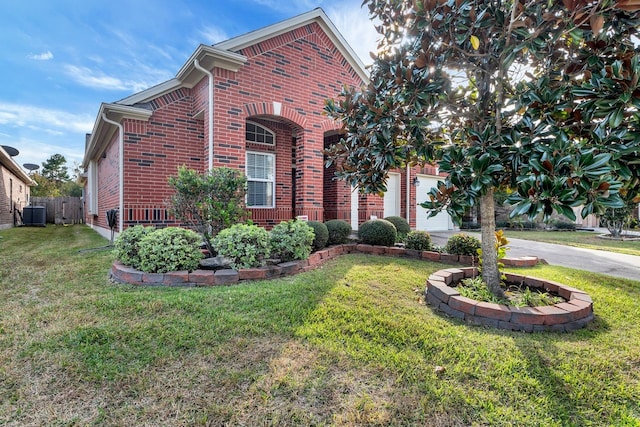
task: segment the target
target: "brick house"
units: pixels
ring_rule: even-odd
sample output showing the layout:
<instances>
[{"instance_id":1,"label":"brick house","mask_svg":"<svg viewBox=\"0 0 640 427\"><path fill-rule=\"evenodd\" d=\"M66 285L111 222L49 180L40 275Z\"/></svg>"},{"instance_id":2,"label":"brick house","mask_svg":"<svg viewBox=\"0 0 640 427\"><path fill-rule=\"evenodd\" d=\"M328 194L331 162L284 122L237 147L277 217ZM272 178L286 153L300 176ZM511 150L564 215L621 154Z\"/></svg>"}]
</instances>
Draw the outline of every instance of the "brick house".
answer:
<instances>
[{"instance_id":1,"label":"brick house","mask_svg":"<svg viewBox=\"0 0 640 427\"><path fill-rule=\"evenodd\" d=\"M15 161L7 150L12 151L11 147L0 146L0 229L10 228L14 226L18 220L21 222L19 215L24 207L28 205L30 196L30 189L35 183Z\"/></svg>"},{"instance_id":2,"label":"brick house","mask_svg":"<svg viewBox=\"0 0 640 427\"><path fill-rule=\"evenodd\" d=\"M105 211L119 209L117 231L137 224L163 226L176 224L164 203L172 193L166 181L182 165L203 172L213 167L224 166L242 170L248 177L247 203L254 223L268 227L301 214L312 220L342 219L354 227L373 216L399 215L408 218L413 227L426 229L426 211L416 208L416 191L427 191L436 179L434 169L400 171L392 174L386 196L360 195L343 182L333 180L334 170L324 168L323 148L339 139L339 125L322 114L325 99L337 97L343 85L361 86L368 78L364 65L320 8L284 21L211 46L200 45L172 79L116 102L101 104L91 135L87 135L83 166L86 172L85 191L86 223L106 236L108 229ZM445 214L428 221L432 229L451 228L449 217Z\"/></svg>"}]
</instances>

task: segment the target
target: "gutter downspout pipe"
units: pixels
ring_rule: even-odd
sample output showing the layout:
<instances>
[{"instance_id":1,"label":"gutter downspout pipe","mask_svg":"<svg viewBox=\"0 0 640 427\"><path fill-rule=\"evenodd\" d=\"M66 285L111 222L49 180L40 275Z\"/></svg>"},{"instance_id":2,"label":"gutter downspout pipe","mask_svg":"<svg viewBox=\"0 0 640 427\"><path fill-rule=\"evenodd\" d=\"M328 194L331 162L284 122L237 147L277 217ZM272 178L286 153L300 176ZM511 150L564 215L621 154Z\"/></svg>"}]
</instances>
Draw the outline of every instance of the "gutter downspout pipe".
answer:
<instances>
[{"instance_id":1,"label":"gutter downspout pipe","mask_svg":"<svg viewBox=\"0 0 640 427\"><path fill-rule=\"evenodd\" d=\"M119 163L118 167L119 171L119 203L118 226L118 231L120 234L123 230L124 200L124 130L122 124L118 122L113 121L107 118L105 113L102 113L102 119L107 123L117 126L119 130Z\"/></svg>"},{"instance_id":2,"label":"gutter downspout pipe","mask_svg":"<svg viewBox=\"0 0 640 427\"><path fill-rule=\"evenodd\" d=\"M411 189L410 170L411 172L410 166L407 165L406 170L406 219L409 224L410 222L410 217L411 219L410 213L411 201L410 199Z\"/></svg>"},{"instance_id":3,"label":"gutter downspout pipe","mask_svg":"<svg viewBox=\"0 0 640 427\"><path fill-rule=\"evenodd\" d=\"M208 171L211 171L213 168L213 93L214 87L213 89L214 78L212 72L208 70L201 66L198 59L194 59L194 64L195 68L201 71L207 75L209 84L208 87L208 148L209 152L208 161Z\"/></svg>"}]
</instances>

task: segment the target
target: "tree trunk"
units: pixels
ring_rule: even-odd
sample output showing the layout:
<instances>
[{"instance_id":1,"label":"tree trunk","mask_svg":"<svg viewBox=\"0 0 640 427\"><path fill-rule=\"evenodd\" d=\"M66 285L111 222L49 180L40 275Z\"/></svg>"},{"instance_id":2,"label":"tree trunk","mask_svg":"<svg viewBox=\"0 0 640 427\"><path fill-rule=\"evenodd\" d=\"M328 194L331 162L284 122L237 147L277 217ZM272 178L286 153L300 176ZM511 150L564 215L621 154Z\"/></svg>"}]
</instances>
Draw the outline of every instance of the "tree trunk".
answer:
<instances>
[{"instance_id":1,"label":"tree trunk","mask_svg":"<svg viewBox=\"0 0 640 427\"><path fill-rule=\"evenodd\" d=\"M504 293L500 285L500 273L498 267L497 252L495 246L495 218L494 195L493 188L490 188L485 195L481 197L480 202L481 217L482 219L481 228L482 236L481 240L482 248L482 278L487 284L492 293L500 297L504 297Z\"/></svg>"}]
</instances>

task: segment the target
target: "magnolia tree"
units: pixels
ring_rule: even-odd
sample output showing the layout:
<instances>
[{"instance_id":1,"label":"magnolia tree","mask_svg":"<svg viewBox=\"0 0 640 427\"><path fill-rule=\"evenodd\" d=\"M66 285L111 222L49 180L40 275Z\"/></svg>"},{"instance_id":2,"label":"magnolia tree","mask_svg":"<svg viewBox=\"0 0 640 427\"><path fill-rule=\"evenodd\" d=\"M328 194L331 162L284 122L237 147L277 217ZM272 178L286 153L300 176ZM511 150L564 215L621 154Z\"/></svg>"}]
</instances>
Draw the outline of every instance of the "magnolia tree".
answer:
<instances>
[{"instance_id":1,"label":"magnolia tree","mask_svg":"<svg viewBox=\"0 0 640 427\"><path fill-rule=\"evenodd\" d=\"M424 164L437 164L446 175L422 205L434 215L445 209L459 225L463 213L470 207L479 206L482 218L483 278L495 294L502 294L495 245L494 191L505 186L514 190L508 200L514 207L512 215L549 216L555 211L575 220L573 207L582 206L582 216L624 206L621 198L638 191L640 154L640 63L637 51L640 1L440 0L393 1L389 0L365 0L381 38L368 85L360 90L346 87L337 101L327 100L325 112L342 123L345 134L342 140L330 148L328 164L337 163L339 176L368 193L384 192L389 169Z\"/></svg>"}]
</instances>

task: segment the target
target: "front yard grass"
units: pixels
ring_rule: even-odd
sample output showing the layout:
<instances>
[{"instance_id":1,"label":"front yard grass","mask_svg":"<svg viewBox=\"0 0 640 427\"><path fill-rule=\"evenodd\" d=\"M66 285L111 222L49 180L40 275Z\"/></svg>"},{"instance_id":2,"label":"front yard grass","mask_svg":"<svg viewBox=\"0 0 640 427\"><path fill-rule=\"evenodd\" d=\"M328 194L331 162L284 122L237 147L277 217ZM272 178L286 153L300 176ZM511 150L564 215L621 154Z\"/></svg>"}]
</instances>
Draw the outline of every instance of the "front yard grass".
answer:
<instances>
[{"instance_id":1,"label":"front yard grass","mask_svg":"<svg viewBox=\"0 0 640 427\"><path fill-rule=\"evenodd\" d=\"M113 258L109 251L77 252L107 243L85 226L0 230L0 425L431 425L435 426L476 425L581 425L640 426L640 282L549 266L539 266L524 273L562 282L588 292L594 298L596 318L587 328L570 334L543 333L527 334L473 327L437 314L424 304L422 293L426 277L443 264L388 257L345 255L316 270L285 279L211 288L140 288L109 283L106 276Z\"/></svg>"},{"instance_id":2,"label":"front yard grass","mask_svg":"<svg viewBox=\"0 0 640 427\"><path fill-rule=\"evenodd\" d=\"M507 238L522 239L536 241L591 249L602 250L632 255L640 256L640 240L614 240L599 238L597 233L585 231L528 231L530 230L517 231L509 230L505 232Z\"/></svg>"}]
</instances>

